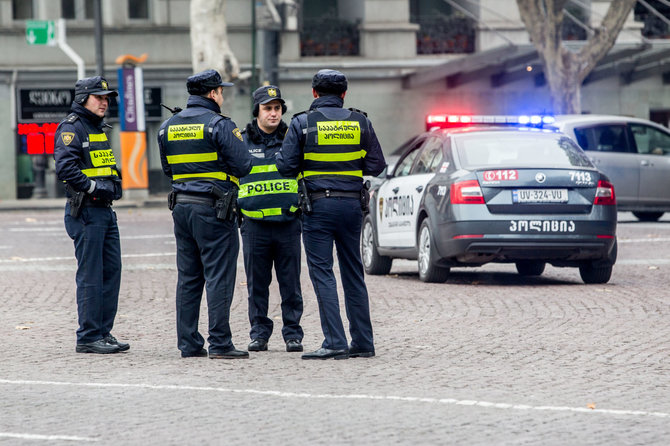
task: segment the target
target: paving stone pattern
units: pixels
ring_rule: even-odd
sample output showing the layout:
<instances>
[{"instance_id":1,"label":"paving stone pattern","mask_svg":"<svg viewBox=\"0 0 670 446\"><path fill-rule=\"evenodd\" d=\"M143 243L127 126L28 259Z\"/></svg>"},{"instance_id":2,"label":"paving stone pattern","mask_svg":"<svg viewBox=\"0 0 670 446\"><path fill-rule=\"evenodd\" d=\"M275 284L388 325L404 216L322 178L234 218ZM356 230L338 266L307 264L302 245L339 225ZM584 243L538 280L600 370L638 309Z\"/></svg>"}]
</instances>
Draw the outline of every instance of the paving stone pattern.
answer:
<instances>
[{"instance_id":1,"label":"paving stone pattern","mask_svg":"<svg viewBox=\"0 0 670 446\"><path fill-rule=\"evenodd\" d=\"M584 286L576 269L548 268L540 278L518 277L513 265L490 265L476 269L455 269L446 284L424 284L418 278L415 262L397 260L390 276L367 276L377 353L376 358L339 361L303 361L297 353L286 353L281 336L281 317L276 280L272 285L270 312L276 326L267 352L252 352L250 360L181 359L176 346L174 297L176 274L171 215L166 209L136 208L117 210L122 241L123 273L115 336L132 344L129 353L110 355L75 354L76 317L73 246L63 227L62 211L30 209L0 212L0 444L137 444L148 445L293 444L382 444L555 445L670 444L670 219L641 224L622 212L619 227L619 261L609 284ZM240 253L231 321L236 347L245 349L249 341L245 277ZM317 349L322 339L316 302L303 256L305 350ZM207 316L203 298L200 330L206 338Z\"/></svg>"}]
</instances>

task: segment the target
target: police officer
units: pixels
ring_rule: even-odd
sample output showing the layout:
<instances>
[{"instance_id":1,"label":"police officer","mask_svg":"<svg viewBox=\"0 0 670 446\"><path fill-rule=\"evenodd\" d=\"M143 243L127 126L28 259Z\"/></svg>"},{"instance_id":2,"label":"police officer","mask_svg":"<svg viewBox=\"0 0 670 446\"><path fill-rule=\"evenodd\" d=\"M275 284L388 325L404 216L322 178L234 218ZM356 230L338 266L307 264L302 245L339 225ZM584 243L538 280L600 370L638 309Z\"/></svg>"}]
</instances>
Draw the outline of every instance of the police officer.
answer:
<instances>
[{"instance_id":1,"label":"police officer","mask_svg":"<svg viewBox=\"0 0 670 446\"><path fill-rule=\"evenodd\" d=\"M249 175L241 179L238 203L244 220L241 227L244 260L249 298L250 342L248 351L265 351L273 329L273 320L267 317L269 301L269 288L272 278L272 267L274 263L280 293L283 325L282 332L287 352L299 352L303 350L302 344L303 332L300 323L303 307L300 285L301 248L300 243L301 224L297 215L298 207L298 185L295 177L289 178L281 176L277 171L275 156L280 148L288 127L281 118L286 106L278 87L271 85L258 88L253 94L254 101L253 116L257 118L248 124L243 132L249 152L254 158L254 164Z\"/></svg>"},{"instance_id":2,"label":"police officer","mask_svg":"<svg viewBox=\"0 0 670 446\"><path fill-rule=\"evenodd\" d=\"M111 333L117 311L121 272L120 241L116 215L111 206L113 201L121 198L122 190L114 155L103 129L106 125L103 121L110 97L119 95L116 91L110 89L106 80L100 76L77 80L75 87L75 95L70 114L58 125L55 135L54 155L57 175L65 184L67 198L64 221L67 234L73 239L78 266L76 276L77 291L78 323L76 353L114 353L129 350L129 344L118 341Z\"/></svg>"},{"instance_id":3,"label":"police officer","mask_svg":"<svg viewBox=\"0 0 670 446\"><path fill-rule=\"evenodd\" d=\"M322 330L325 338L320 349L303 355L302 359L345 359L349 357L371 357L375 354L367 291L364 280L364 271L360 256L359 243L362 220L362 208L368 192L363 187L363 175L377 175L383 171L385 164L383 153L371 123L363 112L355 109L342 109L347 88L347 80L343 73L335 70L320 70L312 79L313 101L308 111L297 114L293 117L276 162L279 172L286 176L303 175L311 207L307 206L303 222L303 238L310 275L319 305ZM332 268L333 262L333 242L336 247L352 344L348 345L340 314L336 283Z\"/></svg>"},{"instance_id":4,"label":"police officer","mask_svg":"<svg viewBox=\"0 0 670 446\"><path fill-rule=\"evenodd\" d=\"M178 345L182 357L205 357L208 352L203 348L204 340L198 330L199 312L203 289L206 288L209 323L209 357L213 359L248 358L248 352L235 349L232 340L229 318L234 289L239 247L235 201L240 177L249 173L252 161L239 130L233 121L220 114L223 101L223 87L231 87L232 83L223 82L219 73L210 69L190 76L186 83L189 95L186 109L177 113L162 124L158 136L161 161L164 173L172 179L172 192L169 198L169 206L172 211L177 249L178 280L176 294L177 329Z\"/></svg>"}]
</instances>

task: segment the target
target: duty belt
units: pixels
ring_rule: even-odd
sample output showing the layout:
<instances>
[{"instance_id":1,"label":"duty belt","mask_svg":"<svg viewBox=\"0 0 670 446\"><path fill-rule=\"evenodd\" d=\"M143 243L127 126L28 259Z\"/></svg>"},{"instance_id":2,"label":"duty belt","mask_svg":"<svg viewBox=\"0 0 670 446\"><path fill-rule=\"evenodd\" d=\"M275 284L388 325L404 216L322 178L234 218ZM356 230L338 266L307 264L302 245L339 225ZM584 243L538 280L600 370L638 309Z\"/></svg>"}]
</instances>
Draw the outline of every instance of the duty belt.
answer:
<instances>
[{"instance_id":1,"label":"duty belt","mask_svg":"<svg viewBox=\"0 0 670 446\"><path fill-rule=\"evenodd\" d=\"M88 195L85 195L82 202L82 205L88 207L111 207L112 203L111 201L107 201L93 198Z\"/></svg>"},{"instance_id":2,"label":"duty belt","mask_svg":"<svg viewBox=\"0 0 670 446\"><path fill-rule=\"evenodd\" d=\"M183 192L177 194L176 199L176 203L193 204L199 204L208 206L213 207L215 206L215 198L201 195L188 194Z\"/></svg>"},{"instance_id":3,"label":"duty belt","mask_svg":"<svg viewBox=\"0 0 670 446\"><path fill-rule=\"evenodd\" d=\"M344 191L338 191L325 190L321 191L313 192L309 194L311 201L317 200L323 198L337 197L352 198L360 199L361 195L360 192Z\"/></svg>"}]
</instances>

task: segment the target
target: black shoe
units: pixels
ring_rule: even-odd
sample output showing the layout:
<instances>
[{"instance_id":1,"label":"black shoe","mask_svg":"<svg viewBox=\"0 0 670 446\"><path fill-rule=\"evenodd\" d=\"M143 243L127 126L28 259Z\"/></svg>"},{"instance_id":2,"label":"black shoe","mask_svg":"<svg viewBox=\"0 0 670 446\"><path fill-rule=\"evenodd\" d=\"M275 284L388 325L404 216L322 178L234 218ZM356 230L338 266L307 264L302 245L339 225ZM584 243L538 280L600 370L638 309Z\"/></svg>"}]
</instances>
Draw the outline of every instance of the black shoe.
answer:
<instances>
[{"instance_id":1,"label":"black shoe","mask_svg":"<svg viewBox=\"0 0 670 446\"><path fill-rule=\"evenodd\" d=\"M130 349L130 345L127 343L119 342L110 332L104 339L107 343L118 346L120 352L126 351Z\"/></svg>"},{"instance_id":2,"label":"black shoe","mask_svg":"<svg viewBox=\"0 0 670 446\"><path fill-rule=\"evenodd\" d=\"M198 357L207 357L208 353L206 349L202 348L198 351L194 352L181 352L181 357L183 358Z\"/></svg>"},{"instance_id":3,"label":"black shoe","mask_svg":"<svg viewBox=\"0 0 670 446\"><path fill-rule=\"evenodd\" d=\"M347 359L349 356L348 349L334 350L323 348L321 348L313 352L307 353L302 355L302 359L308 360L309 359L323 359L323 360L332 358L337 360L340 359Z\"/></svg>"},{"instance_id":4,"label":"black shoe","mask_svg":"<svg viewBox=\"0 0 670 446\"><path fill-rule=\"evenodd\" d=\"M263 339L254 339L249 343L248 347L248 351L267 351L268 349L267 341Z\"/></svg>"},{"instance_id":5,"label":"black shoe","mask_svg":"<svg viewBox=\"0 0 670 446\"><path fill-rule=\"evenodd\" d=\"M245 351L238 350L234 348L226 352L209 352L209 359L245 359L249 358L249 353Z\"/></svg>"},{"instance_id":6,"label":"black shoe","mask_svg":"<svg viewBox=\"0 0 670 446\"><path fill-rule=\"evenodd\" d=\"M356 358L360 357L364 358L373 357L375 356L375 352L373 348L373 350L369 350L367 351L356 348L351 348L350 346L349 351L349 357L352 358Z\"/></svg>"},{"instance_id":7,"label":"black shoe","mask_svg":"<svg viewBox=\"0 0 670 446\"><path fill-rule=\"evenodd\" d=\"M101 339L90 343L82 343L76 345L76 352L81 353L91 353L104 354L117 353L121 351L118 345L110 344L105 339Z\"/></svg>"},{"instance_id":8,"label":"black shoe","mask_svg":"<svg viewBox=\"0 0 670 446\"><path fill-rule=\"evenodd\" d=\"M289 352L301 352L303 351L303 347L300 340L296 339L290 339L286 341L286 351Z\"/></svg>"}]
</instances>

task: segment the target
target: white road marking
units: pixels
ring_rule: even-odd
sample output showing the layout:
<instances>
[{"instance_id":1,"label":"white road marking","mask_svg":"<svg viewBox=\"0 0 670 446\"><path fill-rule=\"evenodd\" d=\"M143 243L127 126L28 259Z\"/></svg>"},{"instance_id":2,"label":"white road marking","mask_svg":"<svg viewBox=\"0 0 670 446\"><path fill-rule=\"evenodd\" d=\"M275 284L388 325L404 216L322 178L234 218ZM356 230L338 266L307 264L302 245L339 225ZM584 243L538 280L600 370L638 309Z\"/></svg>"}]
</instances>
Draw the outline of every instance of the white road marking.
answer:
<instances>
[{"instance_id":1,"label":"white road marking","mask_svg":"<svg viewBox=\"0 0 670 446\"><path fill-rule=\"evenodd\" d=\"M488 408L533 411L547 411L589 413L608 415L655 417L660 418L670 418L670 413L635 410L601 409L591 409L587 407L552 406L535 406L522 404L500 403L472 400L460 400L449 398L435 398L382 395L350 394L322 394L300 393L265 390L247 389L234 389L218 387L140 384L121 383L63 382L0 379L0 384L60 386L103 388L133 388L137 389L218 392L270 396L282 398L309 399L356 400L378 400L453 405L472 406Z\"/></svg>"},{"instance_id":2,"label":"white road marking","mask_svg":"<svg viewBox=\"0 0 670 446\"><path fill-rule=\"evenodd\" d=\"M39 440L54 441L58 440L71 441L95 442L100 441L96 438L84 437L73 436L55 435L46 435L34 434L18 433L0 432L0 438L12 438L32 440Z\"/></svg>"},{"instance_id":3,"label":"white road marking","mask_svg":"<svg viewBox=\"0 0 670 446\"><path fill-rule=\"evenodd\" d=\"M59 261L64 260L75 260L74 254L73 256L59 257L42 257L32 258L14 257L7 259L0 259L0 263L14 263L37 262ZM176 252L170 252L168 253L153 253L131 254L122 254L121 258L140 258L153 257L174 256Z\"/></svg>"},{"instance_id":4,"label":"white road marking","mask_svg":"<svg viewBox=\"0 0 670 446\"><path fill-rule=\"evenodd\" d=\"M617 239L618 244L619 243L647 243L666 242L670 241L670 238L666 237L659 237L655 238L646 238L624 239Z\"/></svg>"}]
</instances>

